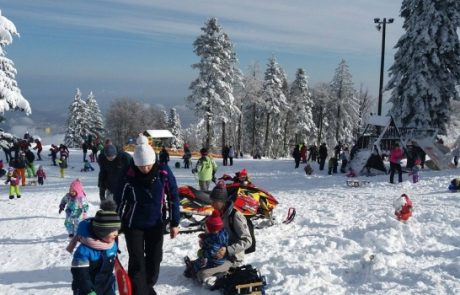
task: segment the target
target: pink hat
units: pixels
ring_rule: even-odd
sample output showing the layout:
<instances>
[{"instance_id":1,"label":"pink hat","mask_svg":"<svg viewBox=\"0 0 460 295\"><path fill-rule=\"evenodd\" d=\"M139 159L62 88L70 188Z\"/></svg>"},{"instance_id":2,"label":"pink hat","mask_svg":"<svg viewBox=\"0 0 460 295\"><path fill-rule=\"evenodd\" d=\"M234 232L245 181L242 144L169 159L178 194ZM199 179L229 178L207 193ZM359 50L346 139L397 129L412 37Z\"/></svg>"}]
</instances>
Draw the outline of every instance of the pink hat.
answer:
<instances>
[{"instance_id":1,"label":"pink hat","mask_svg":"<svg viewBox=\"0 0 460 295\"><path fill-rule=\"evenodd\" d=\"M83 187L79 179L75 179L70 185L69 191L71 190L76 192L77 193L77 197L81 197L86 196L85 191L84 193Z\"/></svg>"}]
</instances>

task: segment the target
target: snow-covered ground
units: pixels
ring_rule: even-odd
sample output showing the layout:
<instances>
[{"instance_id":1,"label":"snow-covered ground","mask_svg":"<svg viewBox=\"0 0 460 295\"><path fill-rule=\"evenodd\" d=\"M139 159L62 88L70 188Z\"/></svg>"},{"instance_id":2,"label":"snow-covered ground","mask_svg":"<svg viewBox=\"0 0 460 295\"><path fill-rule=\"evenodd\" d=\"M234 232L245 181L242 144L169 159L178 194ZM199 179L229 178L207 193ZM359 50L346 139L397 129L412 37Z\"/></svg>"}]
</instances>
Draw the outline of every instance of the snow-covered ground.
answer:
<instances>
[{"instance_id":1,"label":"snow-covered ground","mask_svg":"<svg viewBox=\"0 0 460 295\"><path fill-rule=\"evenodd\" d=\"M247 168L254 183L273 193L281 203L275 210L276 226L256 230L257 251L247 256L247 262L257 267L268 280L267 294L460 294L460 194L447 192L448 181L458 175L458 170L436 171L422 171L420 183L411 184L406 173L402 184L390 185L386 175L367 178L370 183L364 187L354 188L346 187L344 175L327 176L325 171L317 171L311 176L306 176L302 169L295 169L293 160L266 160L236 159L233 167L219 167L218 174L235 172L242 168ZM64 179L58 177L58 169L50 165L50 160L43 161L48 177L43 187L35 186L22 187L22 199L8 200L8 185L0 184L0 294L71 294L70 254L65 251L68 240L63 224L64 216L58 214L58 203L67 190L70 182L77 177L81 179L90 201L92 217L98 206L97 172L81 173L81 152L75 149L71 154L69 168ZM196 233L180 235L176 240L165 239L163 260L160 277L156 289L159 294L216 294L183 277L183 255L195 256L198 246ZM406 225L393 219L392 202L403 193L408 193L414 204L414 215ZM179 185L196 183L190 170L173 168ZM290 206L297 208L297 218L290 225L279 224ZM121 241L122 261L127 266L127 253Z\"/></svg>"}]
</instances>

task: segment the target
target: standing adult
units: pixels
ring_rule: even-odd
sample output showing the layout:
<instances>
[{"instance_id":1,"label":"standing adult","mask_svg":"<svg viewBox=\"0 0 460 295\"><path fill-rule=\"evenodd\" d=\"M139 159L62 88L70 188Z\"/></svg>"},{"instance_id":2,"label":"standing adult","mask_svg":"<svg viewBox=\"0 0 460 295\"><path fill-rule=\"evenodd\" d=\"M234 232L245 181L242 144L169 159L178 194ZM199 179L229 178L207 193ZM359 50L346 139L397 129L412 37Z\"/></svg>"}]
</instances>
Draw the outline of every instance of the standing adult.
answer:
<instances>
[{"instance_id":1,"label":"standing adult","mask_svg":"<svg viewBox=\"0 0 460 295\"><path fill-rule=\"evenodd\" d=\"M42 161L41 154L43 148L42 146L41 139L37 137L37 138L34 139L35 144L36 144L34 148L32 149L37 150L37 161Z\"/></svg>"},{"instance_id":2,"label":"standing adult","mask_svg":"<svg viewBox=\"0 0 460 295\"><path fill-rule=\"evenodd\" d=\"M228 164L228 147L226 146L225 145L222 149L222 150L223 166L227 166Z\"/></svg>"},{"instance_id":3,"label":"standing adult","mask_svg":"<svg viewBox=\"0 0 460 295\"><path fill-rule=\"evenodd\" d=\"M300 154L302 163L306 163L307 161L307 148L305 144L303 143L301 146L300 150Z\"/></svg>"},{"instance_id":4,"label":"standing adult","mask_svg":"<svg viewBox=\"0 0 460 295\"><path fill-rule=\"evenodd\" d=\"M250 248L253 242L248 226L247 221L245 216L235 209L233 207L233 201L228 196L227 190L223 181L220 181L213 190L210 196L214 209L219 211L226 231L229 235L229 245L220 249L216 258L220 259L226 257L228 258L223 264L213 268L203 269L197 273L197 280L210 286L214 284L216 277L213 276L218 273L226 273L231 267L241 265L244 260L246 249Z\"/></svg>"},{"instance_id":5,"label":"standing adult","mask_svg":"<svg viewBox=\"0 0 460 295\"><path fill-rule=\"evenodd\" d=\"M319 170L324 170L324 167L325 163L328 153L326 143L322 143L319 148Z\"/></svg>"},{"instance_id":6,"label":"standing adult","mask_svg":"<svg viewBox=\"0 0 460 295\"><path fill-rule=\"evenodd\" d=\"M200 190L205 191L209 191L209 186L211 181L215 181L215 174L217 170L217 164L212 158L208 156L208 151L205 147L200 150L201 157L197 162L195 169L191 172L198 174L198 178L199 182Z\"/></svg>"},{"instance_id":7,"label":"standing adult","mask_svg":"<svg viewBox=\"0 0 460 295\"><path fill-rule=\"evenodd\" d=\"M310 160L314 162L317 160L317 156L318 150L315 144L314 144L310 146L308 150L309 151L308 156L308 157L307 161L311 161Z\"/></svg>"},{"instance_id":8,"label":"standing adult","mask_svg":"<svg viewBox=\"0 0 460 295\"><path fill-rule=\"evenodd\" d=\"M108 198L112 198L118 204L120 203L121 197L122 184L132 158L129 154L123 151L118 152L115 146L110 144L105 146L104 150L99 156L97 161L100 168L98 178L98 183L100 200L102 201Z\"/></svg>"},{"instance_id":9,"label":"standing adult","mask_svg":"<svg viewBox=\"0 0 460 295\"><path fill-rule=\"evenodd\" d=\"M154 287L158 279L163 253L163 237L167 214L170 226L170 238L177 237L180 212L176 181L173 173L168 166L157 162L153 148L148 143L148 139L140 134L136 141L137 145L134 150L133 159L128 169L122 192L122 198L119 207L119 213L121 217L123 230L129 255L128 272L132 282L133 294L138 295L152 295L156 294ZM169 211L166 215L163 192L167 195Z\"/></svg>"},{"instance_id":10,"label":"standing adult","mask_svg":"<svg viewBox=\"0 0 460 295\"><path fill-rule=\"evenodd\" d=\"M229 162L230 166L233 166L233 159L235 156L235 152L233 147L231 145L228 150L228 154Z\"/></svg>"},{"instance_id":11,"label":"standing adult","mask_svg":"<svg viewBox=\"0 0 460 295\"><path fill-rule=\"evenodd\" d=\"M401 161L403 157L403 153L398 143L395 143L393 148L390 153L389 157L390 165L390 183L394 183L394 175L395 171L398 171L398 178L399 182L402 182L402 174Z\"/></svg>"},{"instance_id":12,"label":"standing adult","mask_svg":"<svg viewBox=\"0 0 460 295\"><path fill-rule=\"evenodd\" d=\"M165 164L167 164L168 163L170 159L169 154L165 147L166 146L162 146L162 147L159 154L159 159L160 163Z\"/></svg>"},{"instance_id":13,"label":"standing adult","mask_svg":"<svg viewBox=\"0 0 460 295\"><path fill-rule=\"evenodd\" d=\"M88 151L88 145L86 141L83 141L82 144L83 160L84 163L86 160L87 153Z\"/></svg>"},{"instance_id":14,"label":"standing adult","mask_svg":"<svg viewBox=\"0 0 460 295\"><path fill-rule=\"evenodd\" d=\"M346 168L350 158L350 155L349 150L347 146L344 146L342 150L342 152L340 156L341 160L341 167L340 169L341 173L346 173Z\"/></svg>"},{"instance_id":15,"label":"standing adult","mask_svg":"<svg viewBox=\"0 0 460 295\"><path fill-rule=\"evenodd\" d=\"M189 170L191 162L192 154L188 145L186 144L184 144L184 153L183 157L184 163L184 168Z\"/></svg>"},{"instance_id":16,"label":"standing adult","mask_svg":"<svg viewBox=\"0 0 460 295\"><path fill-rule=\"evenodd\" d=\"M292 153L292 155L295 161L295 168L298 168L299 166L301 157L299 145L296 145Z\"/></svg>"}]
</instances>

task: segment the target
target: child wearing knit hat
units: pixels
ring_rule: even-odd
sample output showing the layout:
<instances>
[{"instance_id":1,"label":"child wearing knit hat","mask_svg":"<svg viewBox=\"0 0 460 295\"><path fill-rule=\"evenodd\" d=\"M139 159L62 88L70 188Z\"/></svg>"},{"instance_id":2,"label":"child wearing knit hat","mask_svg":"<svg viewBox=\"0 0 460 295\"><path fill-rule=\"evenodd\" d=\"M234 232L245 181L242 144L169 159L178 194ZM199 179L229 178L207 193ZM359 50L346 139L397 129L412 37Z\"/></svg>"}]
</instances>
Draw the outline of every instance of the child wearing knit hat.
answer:
<instances>
[{"instance_id":1,"label":"child wearing knit hat","mask_svg":"<svg viewBox=\"0 0 460 295\"><path fill-rule=\"evenodd\" d=\"M116 204L111 200L106 200L101 203L100 209L94 217L82 221L78 226L77 234L71 241L66 249L71 253L79 241L80 243L73 256L71 271L73 277L72 288L74 294L88 294L92 295L99 294L115 295L115 279L113 273L114 264L117 251L117 245L116 238L121 225L120 219L116 211Z\"/></svg>"},{"instance_id":2,"label":"child wearing knit hat","mask_svg":"<svg viewBox=\"0 0 460 295\"><path fill-rule=\"evenodd\" d=\"M76 179L70 184L69 191L62 199L59 206L59 214L65 210L66 218L64 224L68 233L70 238L74 236L78 226L81 220L86 218L86 214L88 210L89 206L87 201L85 192L83 191L83 187L79 179Z\"/></svg>"},{"instance_id":3,"label":"child wearing knit hat","mask_svg":"<svg viewBox=\"0 0 460 295\"><path fill-rule=\"evenodd\" d=\"M214 210L211 216L208 217L205 223L206 229L206 233L199 234L199 242L200 248L197 253L198 259L191 261L187 255L184 259L186 265L186 269L184 272L184 276L194 278L199 270L207 268L212 268L223 264L227 258L227 257L219 259L215 257L220 248L228 246L228 233L225 231L222 219L218 210Z\"/></svg>"}]
</instances>

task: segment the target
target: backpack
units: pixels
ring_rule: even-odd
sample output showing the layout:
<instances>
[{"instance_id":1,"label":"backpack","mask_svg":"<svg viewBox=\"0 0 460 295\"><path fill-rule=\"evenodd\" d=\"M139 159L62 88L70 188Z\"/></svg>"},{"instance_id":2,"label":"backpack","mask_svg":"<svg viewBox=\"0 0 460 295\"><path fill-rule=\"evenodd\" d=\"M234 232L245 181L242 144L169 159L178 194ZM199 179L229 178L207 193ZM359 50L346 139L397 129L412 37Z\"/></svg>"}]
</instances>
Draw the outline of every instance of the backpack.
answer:
<instances>
[{"instance_id":1,"label":"backpack","mask_svg":"<svg viewBox=\"0 0 460 295\"><path fill-rule=\"evenodd\" d=\"M247 264L239 267L231 267L228 272L228 273L223 276L218 278L212 288L212 290L220 289L224 295L243 294L265 294L266 281L265 277L260 275L259 271L251 265Z\"/></svg>"},{"instance_id":2,"label":"backpack","mask_svg":"<svg viewBox=\"0 0 460 295\"><path fill-rule=\"evenodd\" d=\"M250 218L248 217L246 217L247 223L252 240L252 242L251 246L247 249L245 250L245 254L249 254L255 252L256 248L256 242L254 230L254 226ZM236 209L233 209L229 216L229 226L233 234L236 235L236 232L234 228L234 218L236 211Z\"/></svg>"}]
</instances>

